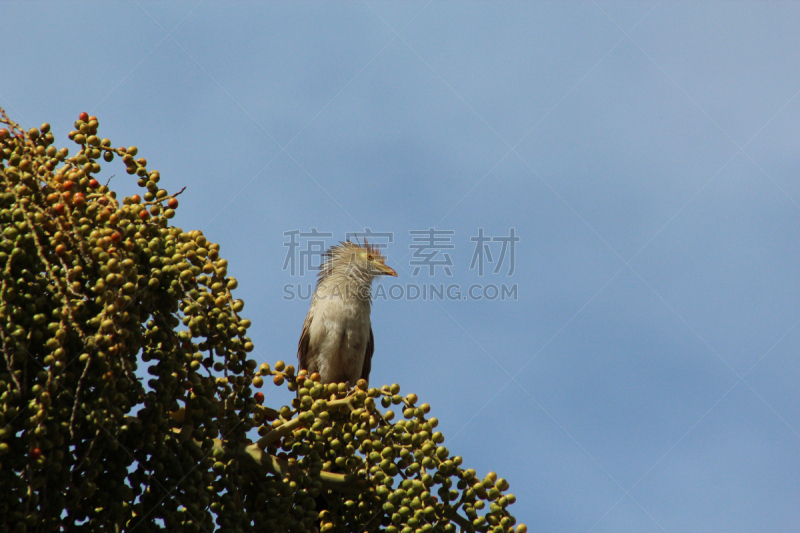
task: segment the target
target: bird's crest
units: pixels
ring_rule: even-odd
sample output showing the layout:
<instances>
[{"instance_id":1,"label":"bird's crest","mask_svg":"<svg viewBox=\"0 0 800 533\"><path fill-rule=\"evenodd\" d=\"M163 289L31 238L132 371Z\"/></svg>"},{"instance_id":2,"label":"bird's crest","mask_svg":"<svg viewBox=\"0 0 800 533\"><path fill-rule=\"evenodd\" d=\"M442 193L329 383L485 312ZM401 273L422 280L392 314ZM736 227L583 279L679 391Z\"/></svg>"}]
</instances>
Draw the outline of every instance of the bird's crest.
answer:
<instances>
[{"instance_id":1,"label":"bird's crest","mask_svg":"<svg viewBox=\"0 0 800 533\"><path fill-rule=\"evenodd\" d=\"M339 244L331 246L323 255L323 261L318 276L322 278L329 274L336 266L344 264L350 267L354 266L356 255L363 250L374 260L384 263L386 259L382 254L378 247L368 242L367 238L363 237L362 242L358 242L358 238L356 235L354 243L349 240L339 242Z\"/></svg>"}]
</instances>

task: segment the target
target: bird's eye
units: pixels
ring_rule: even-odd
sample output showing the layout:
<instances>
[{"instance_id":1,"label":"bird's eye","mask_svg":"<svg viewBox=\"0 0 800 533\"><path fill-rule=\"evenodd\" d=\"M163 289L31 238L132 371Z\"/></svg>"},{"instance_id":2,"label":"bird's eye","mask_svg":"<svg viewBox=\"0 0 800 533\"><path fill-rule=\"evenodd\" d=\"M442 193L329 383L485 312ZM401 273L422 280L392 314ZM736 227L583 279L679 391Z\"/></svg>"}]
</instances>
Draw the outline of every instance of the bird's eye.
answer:
<instances>
[{"instance_id":1,"label":"bird's eye","mask_svg":"<svg viewBox=\"0 0 800 533\"><path fill-rule=\"evenodd\" d=\"M367 257L368 260L371 261L373 260L373 256L370 254L368 254Z\"/></svg>"}]
</instances>

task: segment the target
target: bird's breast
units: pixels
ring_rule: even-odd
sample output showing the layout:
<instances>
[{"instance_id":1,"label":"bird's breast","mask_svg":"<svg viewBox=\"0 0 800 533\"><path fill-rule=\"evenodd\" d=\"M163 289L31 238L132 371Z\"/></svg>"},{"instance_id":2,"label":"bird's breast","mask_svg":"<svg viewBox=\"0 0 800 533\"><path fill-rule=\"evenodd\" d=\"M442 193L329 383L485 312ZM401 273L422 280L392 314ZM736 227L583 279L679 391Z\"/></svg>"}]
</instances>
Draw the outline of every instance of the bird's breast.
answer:
<instances>
[{"instance_id":1,"label":"bird's breast","mask_svg":"<svg viewBox=\"0 0 800 533\"><path fill-rule=\"evenodd\" d=\"M361 374L370 332L370 307L368 302L339 299L328 299L315 302L314 321L312 325L311 338L312 344L317 346L315 361L323 382L347 382L354 386Z\"/></svg>"}]
</instances>

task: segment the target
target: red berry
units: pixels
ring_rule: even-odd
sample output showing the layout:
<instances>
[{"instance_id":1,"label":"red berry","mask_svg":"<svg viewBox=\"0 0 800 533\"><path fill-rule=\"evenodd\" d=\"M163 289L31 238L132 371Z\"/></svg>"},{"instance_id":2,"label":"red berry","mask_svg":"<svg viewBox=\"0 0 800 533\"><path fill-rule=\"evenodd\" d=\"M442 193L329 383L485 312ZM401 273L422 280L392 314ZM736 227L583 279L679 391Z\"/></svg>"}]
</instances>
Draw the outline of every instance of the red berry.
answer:
<instances>
[{"instance_id":1,"label":"red berry","mask_svg":"<svg viewBox=\"0 0 800 533\"><path fill-rule=\"evenodd\" d=\"M89 118L89 117L88 113L84 112L83 112L79 114L79 119L85 122L88 122Z\"/></svg>"},{"instance_id":2,"label":"red berry","mask_svg":"<svg viewBox=\"0 0 800 533\"><path fill-rule=\"evenodd\" d=\"M84 203L85 199L84 194L80 192L77 192L73 197L73 203L76 204L80 204Z\"/></svg>"},{"instance_id":3,"label":"red berry","mask_svg":"<svg viewBox=\"0 0 800 533\"><path fill-rule=\"evenodd\" d=\"M41 457L42 453L41 449L37 447L38 448L33 448L30 452L30 457L33 461L37 460Z\"/></svg>"},{"instance_id":4,"label":"red berry","mask_svg":"<svg viewBox=\"0 0 800 533\"><path fill-rule=\"evenodd\" d=\"M66 191L71 191L74 187L75 183L74 182L70 180L66 180L63 184L63 189Z\"/></svg>"},{"instance_id":5,"label":"red berry","mask_svg":"<svg viewBox=\"0 0 800 533\"><path fill-rule=\"evenodd\" d=\"M114 231L111 236L111 239L113 243L118 244L121 240L122 236L120 232L118 231Z\"/></svg>"},{"instance_id":6,"label":"red berry","mask_svg":"<svg viewBox=\"0 0 800 533\"><path fill-rule=\"evenodd\" d=\"M59 203L54 206L55 211L60 215L64 215L65 211L65 207L63 203Z\"/></svg>"},{"instance_id":7,"label":"red berry","mask_svg":"<svg viewBox=\"0 0 800 533\"><path fill-rule=\"evenodd\" d=\"M96 188L99 186L99 182L95 179L91 179L89 182L89 186L92 188Z\"/></svg>"},{"instance_id":8,"label":"red berry","mask_svg":"<svg viewBox=\"0 0 800 533\"><path fill-rule=\"evenodd\" d=\"M260 392L258 392L254 394L254 398L256 402L260 405L262 405L264 400L264 394Z\"/></svg>"},{"instance_id":9,"label":"red berry","mask_svg":"<svg viewBox=\"0 0 800 533\"><path fill-rule=\"evenodd\" d=\"M8 129L2 128L4 129L0 129L0 141L7 139L10 135Z\"/></svg>"},{"instance_id":10,"label":"red berry","mask_svg":"<svg viewBox=\"0 0 800 533\"><path fill-rule=\"evenodd\" d=\"M176 209L177 208L179 203L177 199L173 197L168 200L168 207L172 209Z\"/></svg>"},{"instance_id":11,"label":"red berry","mask_svg":"<svg viewBox=\"0 0 800 533\"><path fill-rule=\"evenodd\" d=\"M150 218L150 214L147 210L143 210L139 212L139 218L144 221L148 220Z\"/></svg>"},{"instance_id":12,"label":"red berry","mask_svg":"<svg viewBox=\"0 0 800 533\"><path fill-rule=\"evenodd\" d=\"M135 195L131 196L131 202L134 204L139 204L141 201L141 197L138 195Z\"/></svg>"}]
</instances>

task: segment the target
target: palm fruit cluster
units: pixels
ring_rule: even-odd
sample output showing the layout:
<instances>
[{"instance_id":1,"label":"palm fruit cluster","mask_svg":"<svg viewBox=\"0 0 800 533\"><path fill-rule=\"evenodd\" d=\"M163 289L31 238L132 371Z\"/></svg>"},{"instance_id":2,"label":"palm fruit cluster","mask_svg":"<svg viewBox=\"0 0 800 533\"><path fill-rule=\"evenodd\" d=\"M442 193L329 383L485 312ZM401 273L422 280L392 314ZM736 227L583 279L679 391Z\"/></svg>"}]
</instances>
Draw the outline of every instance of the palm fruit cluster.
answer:
<instances>
[{"instance_id":1,"label":"palm fruit cluster","mask_svg":"<svg viewBox=\"0 0 800 533\"><path fill-rule=\"evenodd\" d=\"M370 389L363 379L351 390L344 384L322 384L318 373L308 375L304 369L296 375L294 368L280 361L272 368L265 363L260 366L258 374L271 377L276 386L285 384L297 395L290 405L277 410L257 408L255 418L260 438L252 447L263 452L274 462L273 471L285 473L282 482L272 479L260 480L265 495L273 494L288 483L296 505L308 510L305 514L295 506L291 517L263 510L259 500L247 502L265 531L301 530L314 524L323 532L382 531L389 533L448 532L527 532L525 524L518 524L507 508L516 501L514 495L507 493L509 482L491 472L481 479L474 470L461 468L462 458L451 454L443 444L444 436L437 430L438 418L429 417L430 405L420 402L415 394L401 395L398 383ZM263 383L257 376L252 385L259 387ZM394 421L399 412L403 418Z\"/></svg>"},{"instance_id":2,"label":"palm fruit cluster","mask_svg":"<svg viewBox=\"0 0 800 533\"><path fill-rule=\"evenodd\" d=\"M318 375L296 374L292 366L258 364L250 355L254 348L246 334L251 322L239 315L245 303L232 297L237 285L219 251L200 231L185 231L170 224L178 205L178 197L160 186L160 172L150 169L135 147L113 147L110 140L98 137L98 119L82 112L68 138L78 146L76 155L56 146L49 124L24 131L0 109L0 468L0 532L103 531L390 531L526 531L507 511L515 496L505 493L509 484L492 473L480 479L447 450L425 403L418 406L416 395L399 396L399 386L368 388L364 382L351 391L343 384L320 384ZM143 191L120 200L104 181L113 174L100 166L119 160ZM275 410L263 405L264 376L296 393L290 405ZM395 412L378 410L398 406L404 418L393 423Z\"/></svg>"}]
</instances>

